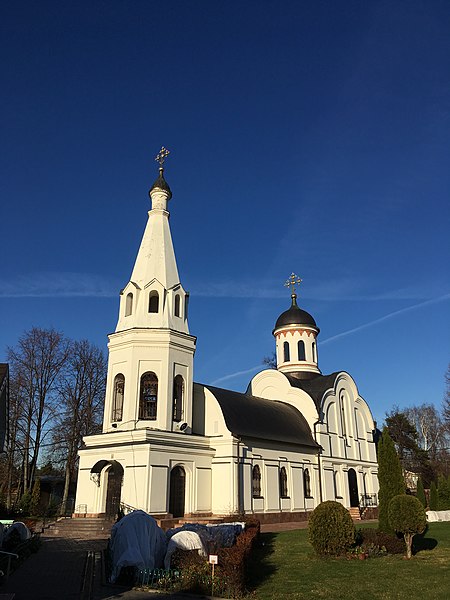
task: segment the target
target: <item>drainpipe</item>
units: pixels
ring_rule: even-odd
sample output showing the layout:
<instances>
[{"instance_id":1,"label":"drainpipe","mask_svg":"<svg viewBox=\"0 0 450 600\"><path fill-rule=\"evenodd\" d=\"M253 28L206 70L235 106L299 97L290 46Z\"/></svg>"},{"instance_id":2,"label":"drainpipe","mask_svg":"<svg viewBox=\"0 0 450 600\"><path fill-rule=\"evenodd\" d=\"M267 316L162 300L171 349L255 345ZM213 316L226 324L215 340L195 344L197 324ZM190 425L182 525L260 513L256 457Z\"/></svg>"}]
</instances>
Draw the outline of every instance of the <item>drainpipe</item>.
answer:
<instances>
[{"instance_id":1,"label":"drainpipe","mask_svg":"<svg viewBox=\"0 0 450 600\"><path fill-rule=\"evenodd\" d=\"M244 511L242 495L241 474L241 456L240 458L241 450L241 440L238 436L237 441L237 491L238 499L237 497L238 503L237 501L238 511L239 515L243 514Z\"/></svg>"},{"instance_id":2,"label":"drainpipe","mask_svg":"<svg viewBox=\"0 0 450 600\"><path fill-rule=\"evenodd\" d=\"M319 445L318 455L318 459L319 481L319 499L321 504L323 501L323 496L322 477L321 458L321 454L323 450L322 446ZM316 429L317 425L321 422L317 421L314 424L314 439L318 444L317 439L317 431Z\"/></svg>"}]
</instances>

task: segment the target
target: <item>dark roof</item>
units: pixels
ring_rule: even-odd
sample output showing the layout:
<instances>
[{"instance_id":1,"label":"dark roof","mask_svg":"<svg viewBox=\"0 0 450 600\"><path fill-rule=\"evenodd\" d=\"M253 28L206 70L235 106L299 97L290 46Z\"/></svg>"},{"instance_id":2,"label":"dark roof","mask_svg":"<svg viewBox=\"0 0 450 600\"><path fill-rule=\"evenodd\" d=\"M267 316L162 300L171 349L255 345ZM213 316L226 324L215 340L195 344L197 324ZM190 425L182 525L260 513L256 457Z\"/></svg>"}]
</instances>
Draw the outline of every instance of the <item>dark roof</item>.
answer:
<instances>
[{"instance_id":1,"label":"dark roof","mask_svg":"<svg viewBox=\"0 0 450 600\"><path fill-rule=\"evenodd\" d=\"M290 325L306 325L311 326L318 329L315 321L313 317L307 312L299 308L297 304L296 298L297 298L296 294L292 294L292 304L290 308L286 311L281 314L278 318L275 325L274 331L279 328Z\"/></svg>"},{"instance_id":2,"label":"dark roof","mask_svg":"<svg viewBox=\"0 0 450 600\"><path fill-rule=\"evenodd\" d=\"M213 393L218 402L224 417L227 428L236 436L245 436L283 442L312 447L318 449L319 447L312 436L310 428L304 416L293 406L281 401L265 399L208 385L204 385Z\"/></svg>"},{"instance_id":3,"label":"dark roof","mask_svg":"<svg viewBox=\"0 0 450 600\"><path fill-rule=\"evenodd\" d=\"M319 411L324 393L328 390L334 388L334 385L339 372L336 372L329 375L317 375L307 379L302 378L302 374L288 373L284 373L292 386L303 390L314 400L317 410Z\"/></svg>"},{"instance_id":4,"label":"dark roof","mask_svg":"<svg viewBox=\"0 0 450 600\"><path fill-rule=\"evenodd\" d=\"M172 193L169 186L165 180L164 177L162 168L160 168L158 177L150 189L149 194L154 190L152 189L158 188L163 190L167 192L169 196L169 200L171 199L172 195Z\"/></svg>"}]
</instances>

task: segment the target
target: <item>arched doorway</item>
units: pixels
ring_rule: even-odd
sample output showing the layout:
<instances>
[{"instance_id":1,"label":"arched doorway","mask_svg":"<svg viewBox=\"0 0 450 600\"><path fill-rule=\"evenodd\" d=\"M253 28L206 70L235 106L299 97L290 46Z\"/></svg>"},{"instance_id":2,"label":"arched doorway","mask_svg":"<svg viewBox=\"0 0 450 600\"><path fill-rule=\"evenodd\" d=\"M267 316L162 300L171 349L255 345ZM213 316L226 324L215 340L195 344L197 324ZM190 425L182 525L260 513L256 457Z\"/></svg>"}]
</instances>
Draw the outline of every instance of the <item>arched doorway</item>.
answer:
<instances>
[{"instance_id":1,"label":"arched doorway","mask_svg":"<svg viewBox=\"0 0 450 600\"><path fill-rule=\"evenodd\" d=\"M122 465L118 462L114 460L100 460L91 468L91 479L95 482L97 486L105 486L106 492L102 496L105 502L104 507L101 511L105 513L108 517L115 518L118 513L120 505L122 484L124 471Z\"/></svg>"},{"instance_id":2,"label":"arched doorway","mask_svg":"<svg viewBox=\"0 0 450 600\"><path fill-rule=\"evenodd\" d=\"M180 517L184 516L185 506L185 492L186 474L182 466L177 466L172 469L170 476L169 510L173 517Z\"/></svg>"},{"instance_id":3,"label":"arched doorway","mask_svg":"<svg viewBox=\"0 0 450 600\"><path fill-rule=\"evenodd\" d=\"M352 467L348 471L349 499L350 497L350 507L359 507L359 497L356 471Z\"/></svg>"}]
</instances>

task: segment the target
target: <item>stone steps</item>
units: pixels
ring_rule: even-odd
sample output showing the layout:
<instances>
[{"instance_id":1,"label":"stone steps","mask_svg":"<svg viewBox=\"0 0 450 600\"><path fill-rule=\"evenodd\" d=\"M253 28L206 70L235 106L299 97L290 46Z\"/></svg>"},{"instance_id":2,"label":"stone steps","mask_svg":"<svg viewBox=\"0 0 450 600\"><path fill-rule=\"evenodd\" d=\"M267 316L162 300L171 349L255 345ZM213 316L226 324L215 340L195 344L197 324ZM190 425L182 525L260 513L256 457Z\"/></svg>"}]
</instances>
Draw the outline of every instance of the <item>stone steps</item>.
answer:
<instances>
[{"instance_id":1,"label":"stone steps","mask_svg":"<svg viewBox=\"0 0 450 600\"><path fill-rule=\"evenodd\" d=\"M352 507L348 509L348 510L351 516L354 521L360 521L361 519L360 511L358 507Z\"/></svg>"},{"instance_id":2,"label":"stone steps","mask_svg":"<svg viewBox=\"0 0 450 600\"><path fill-rule=\"evenodd\" d=\"M81 519L63 518L50 525L42 534L46 537L59 537L77 539L105 539L109 537L113 522L111 520L99 518L85 518Z\"/></svg>"}]
</instances>

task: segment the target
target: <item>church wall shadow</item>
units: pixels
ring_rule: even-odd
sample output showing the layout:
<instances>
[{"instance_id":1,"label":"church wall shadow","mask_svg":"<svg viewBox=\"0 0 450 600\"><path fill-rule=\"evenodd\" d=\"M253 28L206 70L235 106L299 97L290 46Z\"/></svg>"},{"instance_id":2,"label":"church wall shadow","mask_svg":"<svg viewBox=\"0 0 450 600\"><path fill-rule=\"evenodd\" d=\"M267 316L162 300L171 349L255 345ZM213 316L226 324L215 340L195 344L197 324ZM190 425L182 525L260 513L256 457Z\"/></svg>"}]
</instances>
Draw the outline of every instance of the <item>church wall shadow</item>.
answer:
<instances>
[{"instance_id":1,"label":"church wall shadow","mask_svg":"<svg viewBox=\"0 0 450 600\"><path fill-rule=\"evenodd\" d=\"M276 567L268 561L269 556L274 552L274 541L277 535L273 533L260 534L259 538L254 545L253 550L249 558L247 564L246 583L248 591L253 591L267 579L276 571Z\"/></svg>"}]
</instances>

